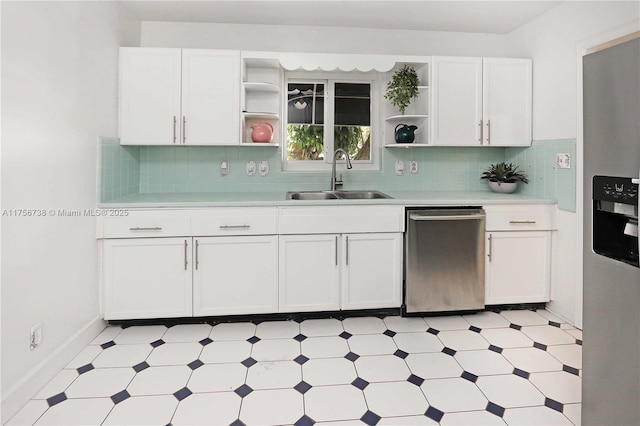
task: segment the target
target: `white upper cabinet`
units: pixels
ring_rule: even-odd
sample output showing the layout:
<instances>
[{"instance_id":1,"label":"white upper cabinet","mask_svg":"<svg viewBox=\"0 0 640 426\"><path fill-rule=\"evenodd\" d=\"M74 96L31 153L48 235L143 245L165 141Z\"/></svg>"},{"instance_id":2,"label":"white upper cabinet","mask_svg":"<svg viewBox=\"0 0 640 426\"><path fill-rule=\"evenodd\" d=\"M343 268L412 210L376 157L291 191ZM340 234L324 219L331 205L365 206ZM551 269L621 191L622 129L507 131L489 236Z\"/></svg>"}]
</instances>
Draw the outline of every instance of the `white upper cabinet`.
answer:
<instances>
[{"instance_id":1,"label":"white upper cabinet","mask_svg":"<svg viewBox=\"0 0 640 426\"><path fill-rule=\"evenodd\" d=\"M237 145L239 141L239 118L237 112L239 108L240 62L239 51L157 48L120 48L120 82L119 133L121 144L132 145Z\"/></svg>"},{"instance_id":2,"label":"white upper cabinet","mask_svg":"<svg viewBox=\"0 0 640 426\"><path fill-rule=\"evenodd\" d=\"M531 96L532 84L531 71L533 62L529 59L454 57L434 57L432 64L432 129L433 145L450 146L519 146L531 144Z\"/></svg>"}]
</instances>

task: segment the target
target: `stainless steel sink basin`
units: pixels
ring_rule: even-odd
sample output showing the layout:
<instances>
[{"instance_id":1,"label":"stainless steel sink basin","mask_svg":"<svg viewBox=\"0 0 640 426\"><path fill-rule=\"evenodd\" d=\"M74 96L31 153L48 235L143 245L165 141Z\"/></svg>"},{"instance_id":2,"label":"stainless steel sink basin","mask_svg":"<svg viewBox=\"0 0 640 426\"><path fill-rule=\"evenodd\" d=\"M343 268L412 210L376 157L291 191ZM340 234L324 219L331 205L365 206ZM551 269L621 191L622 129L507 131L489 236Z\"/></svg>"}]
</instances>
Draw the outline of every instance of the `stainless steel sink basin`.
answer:
<instances>
[{"instance_id":1,"label":"stainless steel sink basin","mask_svg":"<svg viewBox=\"0 0 640 426\"><path fill-rule=\"evenodd\" d=\"M354 190L344 191L297 191L287 192L287 199L298 200L323 200L346 199L388 199L393 198L379 191L360 191Z\"/></svg>"}]
</instances>

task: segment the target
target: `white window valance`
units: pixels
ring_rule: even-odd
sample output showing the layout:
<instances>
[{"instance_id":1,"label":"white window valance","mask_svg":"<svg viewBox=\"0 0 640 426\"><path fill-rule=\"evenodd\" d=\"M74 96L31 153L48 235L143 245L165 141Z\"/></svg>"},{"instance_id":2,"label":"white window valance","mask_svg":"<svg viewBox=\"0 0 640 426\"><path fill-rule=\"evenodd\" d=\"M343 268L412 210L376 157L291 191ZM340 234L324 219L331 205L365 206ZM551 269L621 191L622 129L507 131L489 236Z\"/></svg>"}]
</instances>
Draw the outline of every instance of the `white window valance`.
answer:
<instances>
[{"instance_id":1,"label":"white window valance","mask_svg":"<svg viewBox=\"0 0 640 426\"><path fill-rule=\"evenodd\" d=\"M367 72L372 71L385 72L390 70L396 65L396 59L394 56L376 55L352 54L333 54L303 53L278 53L279 59L281 65L284 69L289 71L298 70L315 71L313 70L334 71L356 71Z\"/></svg>"}]
</instances>

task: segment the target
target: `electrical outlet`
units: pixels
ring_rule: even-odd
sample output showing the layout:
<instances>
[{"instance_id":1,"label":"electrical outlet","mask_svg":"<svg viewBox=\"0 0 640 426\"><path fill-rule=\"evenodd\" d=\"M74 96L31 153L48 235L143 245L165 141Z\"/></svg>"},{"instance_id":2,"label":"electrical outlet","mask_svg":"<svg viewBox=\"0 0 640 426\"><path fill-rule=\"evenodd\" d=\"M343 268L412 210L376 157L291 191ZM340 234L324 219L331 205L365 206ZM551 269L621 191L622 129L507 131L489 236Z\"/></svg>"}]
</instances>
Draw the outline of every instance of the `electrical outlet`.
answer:
<instances>
[{"instance_id":1,"label":"electrical outlet","mask_svg":"<svg viewBox=\"0 0 640 426\"><path fill-rule=\"evenodd\" d=\"M395 169L396 175L400 176L404 175L405 168L405 164L404 161L400 160L397 160L395 163Z\"/></svg>"},{"instance_id":2,"label":"electrical outlet","mask_svg":"<svg viewBox=\"0 0 640 426\"><path fill-rule=\"evenodd\" d=\"M412 174L414 174L418 173L418 162L414 160L410 162L410 170Z\"/></svg>"},{"instance_id":3,"label":"electrical outlet","mask_svg":"<svg viewBox=\"0 0 640 426\"><path fill-rule=\"evenodd\" d=\"M220 167L220 174L224 176L229 174L229 164L227 160L225 160L221 162Z\"/></svg>"},{"instance_id":4,"label":"electrical outlet","mask_svg":"<svg viewBox=\"0 0 640 426\"><path fill-rule=\"evenodd\" d=\"M255 175L256 171L256 162L253 160L251 160L246 163L246 173L248 176L252 176Z\"/></svg>"},{"instance_id":5,"label":"electrical outlet","mask_svg":"<svg viewBox=\"0 0 640 426\"><path fill-rule=\"evenodd\" d=\"M567 169L571 168L571 163L570 154L568 153L557 153L556 158L556 164L558 168L563 169Z\"/></svg>"},{"instance_id":6,"label":"electrical outlet","mask_svg":"<svg viewBox=\"0 0 640 426\"><path fill-rule=\"evenodd\" d=\"M269 165L268 161L264 160L261 160L259 163L259 172L261 176L267 176L269 172Z\"/></svg>"},{"instance_id":7,"label":"electrical outlet","mask_svg":"<svg viewBox=\"0 0 640 426\"><path fill-rule=\"evenodd\" d=\"M40 323L38 324L33 326L30 330L30 350L34 350L37 346L39 346L42 341L42 324Z\"/></svg>"}]
</instances>

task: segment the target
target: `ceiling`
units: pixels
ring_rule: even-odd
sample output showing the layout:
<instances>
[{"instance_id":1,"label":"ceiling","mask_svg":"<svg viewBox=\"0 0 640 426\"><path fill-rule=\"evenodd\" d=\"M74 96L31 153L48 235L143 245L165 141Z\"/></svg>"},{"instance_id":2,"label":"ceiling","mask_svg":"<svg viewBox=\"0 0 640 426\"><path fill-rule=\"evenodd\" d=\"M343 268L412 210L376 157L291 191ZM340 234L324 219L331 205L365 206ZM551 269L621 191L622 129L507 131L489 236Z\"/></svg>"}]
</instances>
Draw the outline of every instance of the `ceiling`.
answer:
<instances>
[{"instance_id":1,"label":"ceiling","mask_svg":"<svg viewBox=\"0 0 640 426\"><path fill-rule=\"evenodd\" d=\"M120 3L142 21L160 21L282 25L298 25L416 30L506 34L558 5L562 1L459 1L455 0L373 1L297 0L293 1L243 0L230 1L220 0L180 1L139 1L120 1Z\"/></svg>"}]
</instances>

